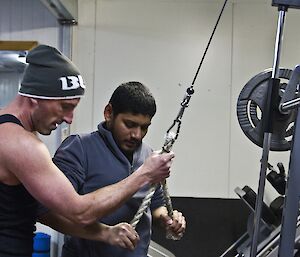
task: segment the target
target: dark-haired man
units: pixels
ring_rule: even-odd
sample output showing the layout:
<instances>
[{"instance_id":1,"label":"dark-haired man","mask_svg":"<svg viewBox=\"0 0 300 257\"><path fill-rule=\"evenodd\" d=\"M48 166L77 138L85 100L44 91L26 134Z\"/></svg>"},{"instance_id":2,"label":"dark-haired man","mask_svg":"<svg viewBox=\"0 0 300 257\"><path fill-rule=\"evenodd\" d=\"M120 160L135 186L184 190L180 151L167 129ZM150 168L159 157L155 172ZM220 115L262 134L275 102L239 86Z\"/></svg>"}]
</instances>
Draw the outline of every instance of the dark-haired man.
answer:
<instances>
[{"instance_id":1,"label":"dark-haired man","mask_svg":"<svg viewBox=\"0 0 300 257\"><path fill-rule=\"evenodd\" d=\"M148 183L155 183L168 176L171 161L173 154L161 156L157 154L151 155L136 173L115 184L84 195L79 195L68 180L52 161L51 157L44 143L37 137L36 132L47 135L63 122L71 123L73 118L73 112L84 93L85 87L80 73L73 63L56 49L45 45L40 45L27 54L27 66L18 95L9 105L0 110L0 257L32 257L33 235L37 218L37 200L53 211L53 215L47 219L41 216L41 221L45 224L50 225L57 230L95 240L102 240L133 249L138 240L136 233L129 224L122 224L117 231L108 226L95 222L101 218L118 208L137 191Z\"/></svg>"},{"instance_id":2,"label":"dark-haired man","mask_svg":"<svg viewBox=\"0 0 300 257\"><path fill-rule=\"evenodd\" d=\"M141 83L132 81L121 85L114 91L109 102L104 109L104 115L105 121L98 124L98 130L88 134L71 136L64 141L55 154L53 162L61 169L71 182L78 194L85 194L108 185L116 183L125 179L131 174L139 173L138 169L152 152L151 148L141 141L146 134L151 123L152 118L156 112L156 103L148 88ZM140 238L136 248L132 251L105 243L86 240L73 237L67 237L62 252L62 257L146 257L150 241L152 218L159 221L167 229L176 235L182 236L185 230L185 220L180 212L174 211L173 221L168 215L165 207L161 188L159 187L152 198L151 207L146 210L136 228ZM150 184L145 184L134 196L112 214L100 219L103 223L112 225L122 222L130 222L134 216L149 188Z\"/></svg>"}]
</instances>

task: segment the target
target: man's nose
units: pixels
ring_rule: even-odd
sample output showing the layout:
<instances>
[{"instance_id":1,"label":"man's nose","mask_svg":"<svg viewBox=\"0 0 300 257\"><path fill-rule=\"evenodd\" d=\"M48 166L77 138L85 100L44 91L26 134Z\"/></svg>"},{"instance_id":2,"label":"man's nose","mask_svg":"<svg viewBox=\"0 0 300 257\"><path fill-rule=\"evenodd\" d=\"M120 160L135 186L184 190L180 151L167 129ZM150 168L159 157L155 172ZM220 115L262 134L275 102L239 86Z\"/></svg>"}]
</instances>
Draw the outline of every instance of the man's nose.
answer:
<instances>
[{"instance_id":1,"label":"man's nose","mask_svg":"<svg viewBox=\"0 0 300 257\"><path fill-rule=\"evenodd\" d=\"M73 112L69 112L71 113L66 114L63 119L66 123L71 124L73 119Z\"/></svg>"},{"instance_id":2,"label":"man's nose","mask_svg":"<svg viewBox=\"0 0 300 257\"><path fill-rule=\"evenodd\" d=\"M137 128L132 129L131 134L132 137L138 139L140 139L142 136L142 132L140 127L135 127Z\"/></svg>"}]
</instances>

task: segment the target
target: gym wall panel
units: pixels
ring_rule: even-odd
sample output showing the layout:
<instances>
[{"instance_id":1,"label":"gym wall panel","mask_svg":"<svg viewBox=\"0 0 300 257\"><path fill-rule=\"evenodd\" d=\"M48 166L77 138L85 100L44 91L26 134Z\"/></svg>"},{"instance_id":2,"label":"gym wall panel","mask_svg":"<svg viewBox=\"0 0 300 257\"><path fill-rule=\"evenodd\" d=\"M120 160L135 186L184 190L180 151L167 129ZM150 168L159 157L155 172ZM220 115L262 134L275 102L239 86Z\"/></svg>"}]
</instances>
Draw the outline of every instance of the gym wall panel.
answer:
<instances>
[{"instance_id":1,"label":"gym wall panel","mask_svg":"<svg viewBox=\"0 0 300 257\"><path fill-rule=\"evenodd\" d=\"M95 61L96 57L95 52L95 32L96 28L95 24L96 18L96 1L92 0L93 1L79 1L78 16L78 26L74 26L73 35L73 60L78 66L84 77L83 76L87 89L84 98L82 98L75 112L74 120L71 126L71 133L80 131L85 132L92 130L94 128L93 124L94 100L94 87L101 87L101 84L95 80L95 71ZM96 99L96 104L100 103L98 99ZM99 107L98 112L102 113Z\"/></svg>"},{"instance_id":2,"label":"gym wall panel","mask_svg":"<svg viewBox=\"0 0 300 257\"><path fill-rule=\"evenodd\" d=\"M124 81L137 80L144 82L150 88L157 100L158 110L145 140L151 144L156 149L161 147L165 131L170 125L177 114L182 99L186 89L191 83L215 22L221 6L219 1L97 1L95 52L95 62L94 102L93 129L103 116L102 111L114 88ZM195 86L196 93L193 98L184 118L180 137L174 148L178 156L174 163L173 174L169 181L172 194L176 195L199 196L227 196L227 173L228 161L230 98L231 27L231 6L226 10L207 56L205 63ZM82 68L89 65L89 59L81 53ZM79 23L77 44L83 40L80 34L80 25ZM223 154L217 155L217 151ZM219 133L221 127L223 132Z\"/></svg>"},{"instance_id":3,"label":"gym wall panel","mask_svg":"<svg viewBox=\"0 0 300 257\"><path fill-rule=\"evenodd\" d=\"M79 20L74 39L74 50L77 64L82 70L88 83L87 96L80 104L73 127L73 132L85 132L96 128L97 123L103 119L103 109L115 87L124 81L137 80L143 82L150 88L157 100L158 110L145 141L151 144L154 149L160 149L165 132L177 114L186 89L191 83L224 0L157 0L153 1L139 0L91 0L79 2ZM172 196L199 197L235 198L234 187L248 185L256 191L262 150L248 140L239 127L236 115L236 102L241 89L249 79L266 68L272 68L277 21L277 8L271 6L271 0L229 0L226 8L204 62L195 85L195 93L184 115L181 133L173 149L177 155L172 170L172 175L169 180L169 188ZM293 68L297 62L299 53L297 27L298 10L288 10L281 62L283 66ZM277 161L283 161L287 167L289 153L271 153L270 162L275 165ZM267 184L267 197L270 201L276 194L271 186Z\"/></svg>"}]
</instances>

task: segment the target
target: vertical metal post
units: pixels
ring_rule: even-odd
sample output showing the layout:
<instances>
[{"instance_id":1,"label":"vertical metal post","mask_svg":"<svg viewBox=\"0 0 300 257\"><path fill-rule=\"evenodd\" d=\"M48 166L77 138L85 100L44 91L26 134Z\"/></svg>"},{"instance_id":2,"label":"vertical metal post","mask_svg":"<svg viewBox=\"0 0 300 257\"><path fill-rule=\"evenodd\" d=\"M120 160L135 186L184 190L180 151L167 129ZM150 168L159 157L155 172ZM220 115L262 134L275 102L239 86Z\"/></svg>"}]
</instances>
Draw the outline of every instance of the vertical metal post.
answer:
<instances>
[{"instance_id":1,"label":"vertical metal post","mask_svg":"<svg viewBox=\"0 0 300 257\"><path fill-rule=\"evenodd\" d=\"M279 77L278 73L279 69L280 56L281 52L281 47L283 35L283 31L285 18L286 9L282 9L284 10L279 10L279 14L277 27L277 31L275 45L275 52L274 57L272 74L272 78L277 78Z\"/></svg>"},{"instance_id":2,"label":"vertical metal post","mask_svg":"<svg viewBox=\"0 0 300 257\"><path fill-rule=\"evenodd\" d=\"M72 40L72 32L73 24L65 23L64 24L60 24L59 31L59 47L62 53L71 59Z\"/></svg>"},{"instance_id":3,"label":"vertical metal post","mask_svg":"<svg viewBox=\"0 0 300 257\"><path fill-rule=\"evenodd\" d=\"M300 124L297 123L300 121L300 113L298 109L297 117L294 124L295 131L293 137L293 144L291 152L290 159L288 178L286 190L282 221L280 237L279 250L278 257L294 257L294 252L295 238L297 223L297 219L299 212L299 203L300 189L299 191L300 174L299 170L300 166Z\"/></svg>"},{"instance_id":4,"label":"vertical metal post","mask_svg":"<svg viewBox=\"0 0 300 257\"><path fill-rule=\"evenodd\" d=\"M261 213L262 209L264 193L265 184L269 153L270 149L271 137L272 134L271 131L265 131L264 134L263 146L263 150L261 162L259 183L258 187L258 191L256 201L254 218L253 235L251 245L251 252L250 257L255 257L257 253L258 239L260 228ZM282 40L284 23L285 15L285 8L279 9L279 14L275 47L275 51L274 58L272 74L272 79L278 78L279 62L280 61L281 45ZM272 101L270 92L272 91L272 88L269 88L269 101L267 101L267 104L270 105ZM266 117L266 122L273 117ZM272 83L269 83L269 87L273 87ZM266 107L271 109L271 105Z\"/></svg>"}]
</instances>

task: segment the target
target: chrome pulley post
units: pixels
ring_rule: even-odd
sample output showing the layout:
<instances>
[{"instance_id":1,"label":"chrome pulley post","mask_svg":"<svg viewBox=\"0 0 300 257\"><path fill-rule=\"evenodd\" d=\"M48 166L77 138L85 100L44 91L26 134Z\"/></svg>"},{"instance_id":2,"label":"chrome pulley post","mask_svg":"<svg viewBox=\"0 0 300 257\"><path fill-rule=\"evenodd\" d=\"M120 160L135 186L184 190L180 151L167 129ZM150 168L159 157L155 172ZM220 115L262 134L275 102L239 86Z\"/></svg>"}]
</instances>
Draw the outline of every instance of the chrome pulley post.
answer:
<instances>
[{"instance_id":1,"label":"chrome pulley post","mask_svg":"<svg viewBox=\"0 0 300 257\"><path fill-rule=\"evenodd\" d=\"M250 257L255 257L257 253L258 240L262 208L266 176L267 169L268 165L268 161L270 149L271 138L273 130L273 126L272 122L274 114L276 110L276 101L279 90L279 65L281 49L281 45L283 36L283 30L285 18L285 13L288 7L282 6L279 9L279 13L276 38L274 60L273 64L272 75L269 81L268 88L268 93L267 100L265 104L264 109L265 117L263 117L263 130L264 134L263 139L263 149L261 161L260 173L257 196L256 200L254 218L253 235L251 245L251 252Z\"/></svg>"}]
</instances>

